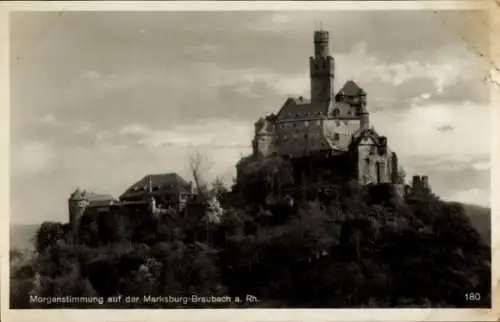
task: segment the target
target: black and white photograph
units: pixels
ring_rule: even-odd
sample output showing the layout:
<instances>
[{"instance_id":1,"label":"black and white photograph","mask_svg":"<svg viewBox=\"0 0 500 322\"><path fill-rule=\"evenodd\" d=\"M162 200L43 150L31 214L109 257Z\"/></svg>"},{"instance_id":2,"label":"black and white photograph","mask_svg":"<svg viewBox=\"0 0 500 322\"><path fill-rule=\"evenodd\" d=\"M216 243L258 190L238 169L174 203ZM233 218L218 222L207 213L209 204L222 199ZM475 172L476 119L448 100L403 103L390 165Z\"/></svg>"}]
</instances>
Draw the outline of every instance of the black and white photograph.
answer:
<instances>
[{"instance_id":1,"label":"black and white photograph","mask_svg":"<svg viewBox=\"0 0 500 322\"><path fill-rule=\"evenodd\" d=\"M489 12L475 9L355 10L306 10L300 10L171 10L163 11L77 10L9 11L9 125L9 234L8 303L9 309L329 309L491 309L494 298L492 292L492 260L491 95L495 63L489 55Z\"/></svg>"}]
</instances>

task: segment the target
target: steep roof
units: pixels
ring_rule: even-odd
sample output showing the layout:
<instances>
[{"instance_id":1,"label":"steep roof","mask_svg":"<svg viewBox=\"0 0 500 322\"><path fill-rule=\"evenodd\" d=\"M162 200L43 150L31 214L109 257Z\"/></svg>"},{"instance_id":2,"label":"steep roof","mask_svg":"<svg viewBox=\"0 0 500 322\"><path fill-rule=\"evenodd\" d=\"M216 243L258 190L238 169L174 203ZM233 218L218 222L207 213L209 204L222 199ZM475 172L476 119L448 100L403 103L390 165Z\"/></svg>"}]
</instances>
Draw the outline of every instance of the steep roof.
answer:
<instances>
[{"instance_id":1,"label":"steep roof","mask_svg":"<svg viewBox=\"0 0 500 322\"><path fill-rule=\"evenodd\" d=\"M70 195L69 200L76 200L74 201L80 200L84 200L84 195L80 189L78 188Z\"/></svg>"},{"instance_id":2,"label":"steep roof","mask_svg":"<svg viewBox=\"0 0 500 322\"><path fill-rule=\"evenodd\" d=\"M375 130L374 128L369 128L371 129L360 130L356 131L353 135L352 141L351 142L352 146L357 146L364 138L368 137L372 138L374 142L378 145L380 136Z\"/></svg>"},{"instance_id":3,"label":"steep roof","mask_svg":"<svg viewBox=\"0 0 500 322\"><path fill-rule=\"evenodd\" d=\"M135 183L126 190L120 197L120 199L134 197L138 196L142 196L149 193L150 184L152 189L155 194L167 194L185 192L189 192L189 188L191 184L177 174L175 173L166 173L162 174L153 174L147 175L140 180Z\"/></svg>"},{"instance_id":4,"label":"steep roof","mask_svg":"<svg viewBox=\"0 0 500 322\"><path fill-rule=\"evenodd\" d=\"M288 98L282 107L277 115L277 120L291 119L302 118L317 118L321 116L321 115L326 116L328 108L328 102L320 103L312 103L308 100L299 98Z\"/></svg>"},{"instance_id":5,"label":"steep roof","mask_svg":"<svg viewBox=\"0 0 500 322\"><path fill-rule=\"evenodd\" d=\"M340 95L341 93L347 96L354 96L365 93L363 89L362 89L352 80L348 80L343 86L339 92Z\"/></svg>"}]
</instances>

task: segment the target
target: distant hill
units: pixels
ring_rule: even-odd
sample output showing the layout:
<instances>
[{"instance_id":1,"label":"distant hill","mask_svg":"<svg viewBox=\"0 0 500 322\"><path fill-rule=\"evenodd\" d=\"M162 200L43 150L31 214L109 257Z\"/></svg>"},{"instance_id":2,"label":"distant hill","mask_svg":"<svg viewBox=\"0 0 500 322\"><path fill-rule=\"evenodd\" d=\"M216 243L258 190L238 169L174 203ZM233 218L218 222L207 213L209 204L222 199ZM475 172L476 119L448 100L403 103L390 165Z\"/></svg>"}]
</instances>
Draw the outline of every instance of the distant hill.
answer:
<instances>
[{"instance_id":1,"label":"distant hill","mask_svg":"<svg viewBox=\"0 0 500 322\"><path fill-rule=\"evenodd\" d=\"M31 225L11 225L10 230L10 249L22 250L33 249L33 239L40 225L38 224Z\"/></svg>"},{"instance_id":2,"label":"distant hill","mask_svg":"<svg viewBox=\"0 0 500 322\"><path fill-rule=\"evenodd\" d=\"M491 245L491 209L485 207L469 204L464 204L460 204L463 206L467 216L470 218L472 224L478 231L488 245Z\"/></svg>"}]
</instances>

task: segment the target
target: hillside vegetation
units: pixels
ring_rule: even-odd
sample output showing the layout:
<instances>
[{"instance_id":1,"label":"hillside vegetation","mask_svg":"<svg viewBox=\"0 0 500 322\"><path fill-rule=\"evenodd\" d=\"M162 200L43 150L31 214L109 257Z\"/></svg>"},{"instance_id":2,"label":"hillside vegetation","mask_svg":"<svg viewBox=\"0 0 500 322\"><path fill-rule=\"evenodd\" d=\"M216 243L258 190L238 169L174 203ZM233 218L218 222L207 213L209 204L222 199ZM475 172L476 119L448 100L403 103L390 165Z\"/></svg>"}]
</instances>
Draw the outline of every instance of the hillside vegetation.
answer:
<instances>
[{"instance_id":1,"label":"hillside vegetation","mask_svg":"<svg viewBox=\"0 0 500 322\"><path fill-rule=\"evenodd\" d=\"M444 202L430 193L415 195L407 200L400 200L386 187L363 188L352 182L335 185L296 184L290 164L276 157L270 160L242 160L242 170L230 192L218 182L203 194L204 200L189 203L184 211L155 218L146 211L121 211L104 217L86 217L78 234L81 245L73 245L71 233L65 224L45 222L37 233L35 245L36 251L32 257L17 261L11 272L11 308L42 307L176 308L185 306L179 303L61 304L34 304L29 302L29 294L43 296L101 296L105 298L116 295L157 296L238 296L244 298L248 293L258 298L258 302L236 304L190 303L190 307L335 308L379 307L490 307L490 249L473 226L462 205ZM465 295L478 292L480 298L470 301Z\"/></svg>"}]
</instances>

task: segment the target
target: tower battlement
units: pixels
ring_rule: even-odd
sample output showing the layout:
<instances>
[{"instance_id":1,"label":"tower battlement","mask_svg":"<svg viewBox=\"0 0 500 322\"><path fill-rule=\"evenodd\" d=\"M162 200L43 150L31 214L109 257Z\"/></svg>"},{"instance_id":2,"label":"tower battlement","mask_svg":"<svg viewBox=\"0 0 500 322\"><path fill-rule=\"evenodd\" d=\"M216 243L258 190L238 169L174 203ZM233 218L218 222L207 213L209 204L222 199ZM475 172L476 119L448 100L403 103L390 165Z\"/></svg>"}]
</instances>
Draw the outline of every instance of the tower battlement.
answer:
<instances>
[{"instance_id":1,"label":"tower battlement","mask_svg":"<svg viewBox=\"0 0 500 322\"><path fill-rule=\"evenodd\" d=\"M334 91L335 62L334 58L330 55L329 44L329 35L328 31L319 30L314 32L314 57L310 57L310 65L311 89L310 87L311 95L311 101L314 103L319 103L330 102L335 98Z\"/></svg>"},{"instance_id":2,"label":"tower battlement","mask_svg":"<svg viewBox=\"0 0 500 322\"><path fill-rule=\"evenodd\" d=\"M329 32L324 30L314 31L314 37L315 57L327 57L329 54Z\"/></svg>"}]
</instances>

